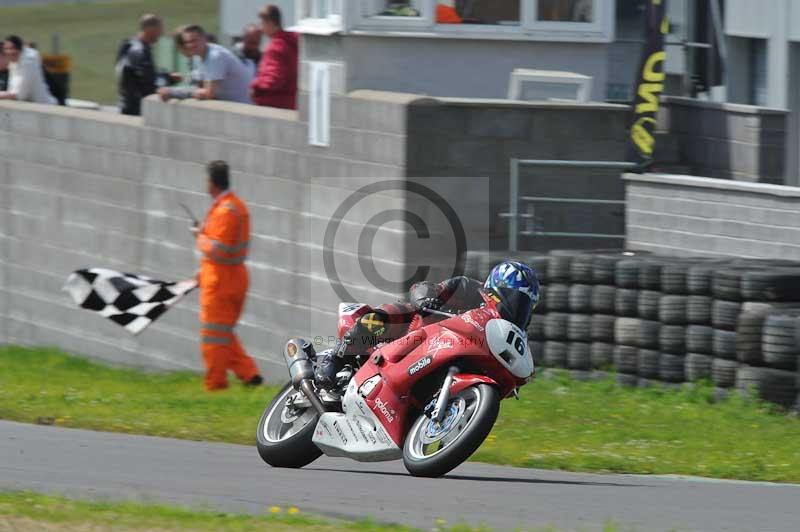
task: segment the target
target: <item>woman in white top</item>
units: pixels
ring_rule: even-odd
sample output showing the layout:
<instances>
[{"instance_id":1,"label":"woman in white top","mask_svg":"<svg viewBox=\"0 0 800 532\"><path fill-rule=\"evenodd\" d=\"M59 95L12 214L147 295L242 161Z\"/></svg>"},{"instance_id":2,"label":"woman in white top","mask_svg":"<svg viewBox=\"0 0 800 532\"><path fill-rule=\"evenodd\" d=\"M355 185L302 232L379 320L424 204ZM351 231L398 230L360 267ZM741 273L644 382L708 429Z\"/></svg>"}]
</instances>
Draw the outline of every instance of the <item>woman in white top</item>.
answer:
<instances>
[{"instance_id":1,"label":"woman in white top","mask_svg":"<svg viewBox=\"0 0 800 532\"><path fill-rule=\"evenodd\" d=\"M8 90L0 93L0 100L15 100L46 104L57 104L57 100L52 96L45 81L41 58L40 54L35 49L25 46L21 38L16 36L9 36L3 42L4 55L10 60L9 71Z\"/></svg>"}]
</instances>

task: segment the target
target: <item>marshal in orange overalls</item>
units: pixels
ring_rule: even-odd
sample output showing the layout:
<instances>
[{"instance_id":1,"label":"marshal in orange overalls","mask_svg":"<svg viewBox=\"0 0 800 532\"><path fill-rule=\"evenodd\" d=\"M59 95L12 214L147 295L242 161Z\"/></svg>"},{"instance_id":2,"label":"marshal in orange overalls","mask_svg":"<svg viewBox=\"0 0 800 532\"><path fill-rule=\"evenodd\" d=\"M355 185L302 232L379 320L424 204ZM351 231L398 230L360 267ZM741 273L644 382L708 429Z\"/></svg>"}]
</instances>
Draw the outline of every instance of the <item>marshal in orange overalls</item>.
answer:
<instances>
[{"instance_id":1,"label":"marshal in orange overalls","mask_svg":"<svg viewBox=\"0 0 800 532\"><path fill-rule=\"evenodd\" d=\"M249 214L245 204L229 190L217 196L198 235L197 247L202 254L199 278L200 294L201 348L206 368L205 386L209 390L225 389L228 385L227 370L232 370L241 381L248 382L259 374L258 369L252 358L247 355L233 331L243 309L249 281L245 262L249 246L250 228Z\"/></svg>"}]
</instances>

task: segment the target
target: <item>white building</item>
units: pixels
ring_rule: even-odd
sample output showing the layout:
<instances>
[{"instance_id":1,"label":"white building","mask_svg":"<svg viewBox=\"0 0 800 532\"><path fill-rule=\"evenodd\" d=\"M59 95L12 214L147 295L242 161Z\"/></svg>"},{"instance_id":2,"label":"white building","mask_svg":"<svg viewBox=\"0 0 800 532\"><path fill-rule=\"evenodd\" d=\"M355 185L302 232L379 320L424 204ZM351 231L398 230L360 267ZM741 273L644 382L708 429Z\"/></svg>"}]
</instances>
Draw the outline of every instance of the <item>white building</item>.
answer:
<instances>
[{"instance_id":1,"label":"white building","mask_svg":"<svg viewBox=\"0 0 800 532\"><path fill-rule=\"evenodd\" d=\"M445 96L504 98L508 93L509 74L516 68L569 71L593 77L593 100L629 98L641 46L645 0L410 0L398 2L382 0L282 0L274 3L283 8L287 26L304 34L302 62L323 61L333 63L332 82L347 91L364 88ZM255 19L255 13L268 0L222 0L222 34L227 37L239 32L244 24ZM441 10L449 9L463 19L460 23L443 23Z\"/></svg>"},{"instance_id":2,"label":"white building","mask_svg":"<svg viewBox=\"0 0 800 532\"><path fill-rule=\"evenodd\" d=\"M306 79L310 62L328 62L333 90L372 89L457 97L506 98L510 72L516 68L569 71L593 77L592 100L630 100L644 35L645 0L282 0L271 2L283 7L287 25L304 34L301 55ZM800 0L669 0L670 35L667 40L667 93L735 103L800 110L800 91L794 89L800 79ZM234 35L247 22L256 20L256 11L271 0L221 0L223 35ZM790 120L787 169L788 176L800 175L800 122L793 111ZM444 23L439 12L450 7L463 19L459 24Z\"/></svg>"}]
</instances>

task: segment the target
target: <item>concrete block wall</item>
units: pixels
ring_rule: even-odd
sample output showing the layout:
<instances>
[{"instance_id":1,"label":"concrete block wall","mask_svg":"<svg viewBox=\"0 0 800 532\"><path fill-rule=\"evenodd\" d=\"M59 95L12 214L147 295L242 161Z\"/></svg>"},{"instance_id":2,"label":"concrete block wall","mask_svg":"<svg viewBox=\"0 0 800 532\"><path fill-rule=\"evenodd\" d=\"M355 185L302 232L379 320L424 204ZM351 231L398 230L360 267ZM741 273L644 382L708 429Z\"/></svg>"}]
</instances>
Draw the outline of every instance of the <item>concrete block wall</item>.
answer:
<instances>
[{"instance_id":1,"label":"concrete block wall","mask_svg":"<svg viewBox=\"0 0 800 532\"><path fill-rule=\"evenodd\" d=\"M658 128L669 133L666 142L657 141L655 157L659 163L684 165L692 175L729 179L740 181L782 184L785 179L788 111L744 105L709 102L679 97L667 96L662 98L662 104L659 111Z\"/></svg>"},{"instance_id":2,"label":"concrete block wall","mask_svg":"<svg viewBox=\"0 0 800 532\"><path fill-rule=\"evenodd\" d=\"M282 380L286 374L279 354L288 336L327 337L334 333L338 296L333 287L344 287L354 300L375 304L394 300L406 287L402 284L374 283L365 276L365 263L372 262L381 278L408 281L420 266L430 266L428 280L452 274L458 253L440 209L415 193L409 183L423 184L443 197L467 232L467 250L506 246L505 224L497 215L508 208L509 160L515 158L622 160L625 154L626 106L444 99L366 90L332 94L330 147L308 145L308 94L301 92L298 112L219 102L164 102L148 98L141 118L13 102L0 104L0 343L51 345L98 358L137 366L199 369L201 364L197 342L197 294L192 295L136 339L90 312L77 310L61 289L69 272L83 267L102 266L173 280L193 276L198 262L181 201L201 217L211 202L205 192L204 164L222 158L231 164L233 187L249 204L253 234L249 261L251 288L238 332L270 380ZM580 180L580 194L622 196L619 175ZM339 279L333 283L322 259L324 250L331 251ZM420 215L432 233L421 237L414 229L410 212ZM389 189L364 195L359 188L386 180L393 181ZM548 174L568 190L575 188L575 176ZM326 239L331 218L342 221L333 239ZM375 235L367 250L359 248L367 229ZM387 223L374 216L399 213L401 217ZM336 210L348 200L354 205L347 213Z\"/></svg>"},{"instance_id":3,"label":"concrete block wall","mask_svg":"<svg viewBox=\"0 0 800 532\"><path fill-rule=\"evenodd\" d=\"M439 98L416 101L410 106L408 114L408 175L413 178L428 176L484 177L490 180L490 196L486 198L485 189L460 192L466 201L478 203L490 201L491 211L489 226L472 227L472 235L490 243L491 249L507 249L508 241L507 221L498 215L508 209L510 162L511 158L614 161L625 161L627 149L628 106L607 104L581 104ZM527 195L588 197L623 200L624 190L619 172L547 170L527 168L521 172L522 192ZM592 239L561 238L537 236L520 240L520 249L544 250L567 247L609 247L609 242ZM559 231L572 217L563 210L545 215L542 223L547 231ZM618 209L618 216L599 232L622 233L624 226L622 209Z\"/></svg>"},{"instance_id":4,"label":"concrete block wall","mask_svg":"<svg viewBox=\"0 0 800 532\"><path fill-rule=\"evenodd\" d=\"M305 113L218 102L185 102L164 104L154 99L146 101L142 118L19 103L0 103L0 343L49 345L101 359L140 367L201 369L198 342L196 292L138 337L130 337L123 329L87 311L78 311L61 288L70 272L82 267L101 266L147 274L167 280L191 277L197 268L197 257L179 202L185 202L200 217L211 203L205 192L204 163L222 158L231 164L233 188L244 197L250 209L254 236L250 258L251 291L238 331L270 380L285 379L281 350L286 339L294 335L327 337L335 332L337 300L322 264L323 236L332 211L358 187L381 178L403 178L405 171L405 106L410 97L367 93L339 99L334 103L330 148L308 147ZM407 268L405 250L408 228L378 231L374 243L378 269L400 279ZM357 255L334 252L340 279L357 299L376 304L396 297L364 281ZM365 199L366 207L404 209L405 195L388 193ZM355 240L364 223L357 210L349 214L337 238Z\"/></svg>"},{"instance_id":5,"label":"concrete block wall","mask_svg":"<svg viewBox=\"0 0 800 532\"><path fill-rule=\"evenodd\" d=\"M800 260L800 188L756 183L746 183L709 178L658 174L629 174L625 176L627 207L627 248L651 251L666 255L681 256L719 256Z\"/></svg>"}]
</instances>

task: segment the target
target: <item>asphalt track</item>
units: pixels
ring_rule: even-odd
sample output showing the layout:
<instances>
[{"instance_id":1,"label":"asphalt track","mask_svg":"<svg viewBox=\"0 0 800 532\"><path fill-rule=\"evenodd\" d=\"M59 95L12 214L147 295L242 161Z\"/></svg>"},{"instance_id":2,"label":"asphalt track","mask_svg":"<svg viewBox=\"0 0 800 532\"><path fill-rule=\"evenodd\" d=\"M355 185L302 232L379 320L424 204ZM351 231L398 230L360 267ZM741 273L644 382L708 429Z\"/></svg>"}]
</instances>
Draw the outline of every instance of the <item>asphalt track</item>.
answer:
<instances>
[{"instance_id":1,"label":"asphalt track","mask_svg":"<svg viewBox=\"0 0 800 532\"><path fill-rule=\"evenodd\" d=\"M31 490L92 499L129 499L209 507L223 511L257 513L266 512L270 505L286 506L293 505L306 512L345 518L372 517L381 521L407 524L430 529L440 517L451 523L486 524L498 529L552 525L566 529L599 530L610 519L639 531L695 530L700 531L800 531L800 485L786 485L627 475L593 475L467 464L441 479L416 479L407 475L401 463L361 464L349 460L322 458L304 470L276 470L263 465L254 447L187 441L0 422L0 490Z\"/></svg>"}]
</instances>

